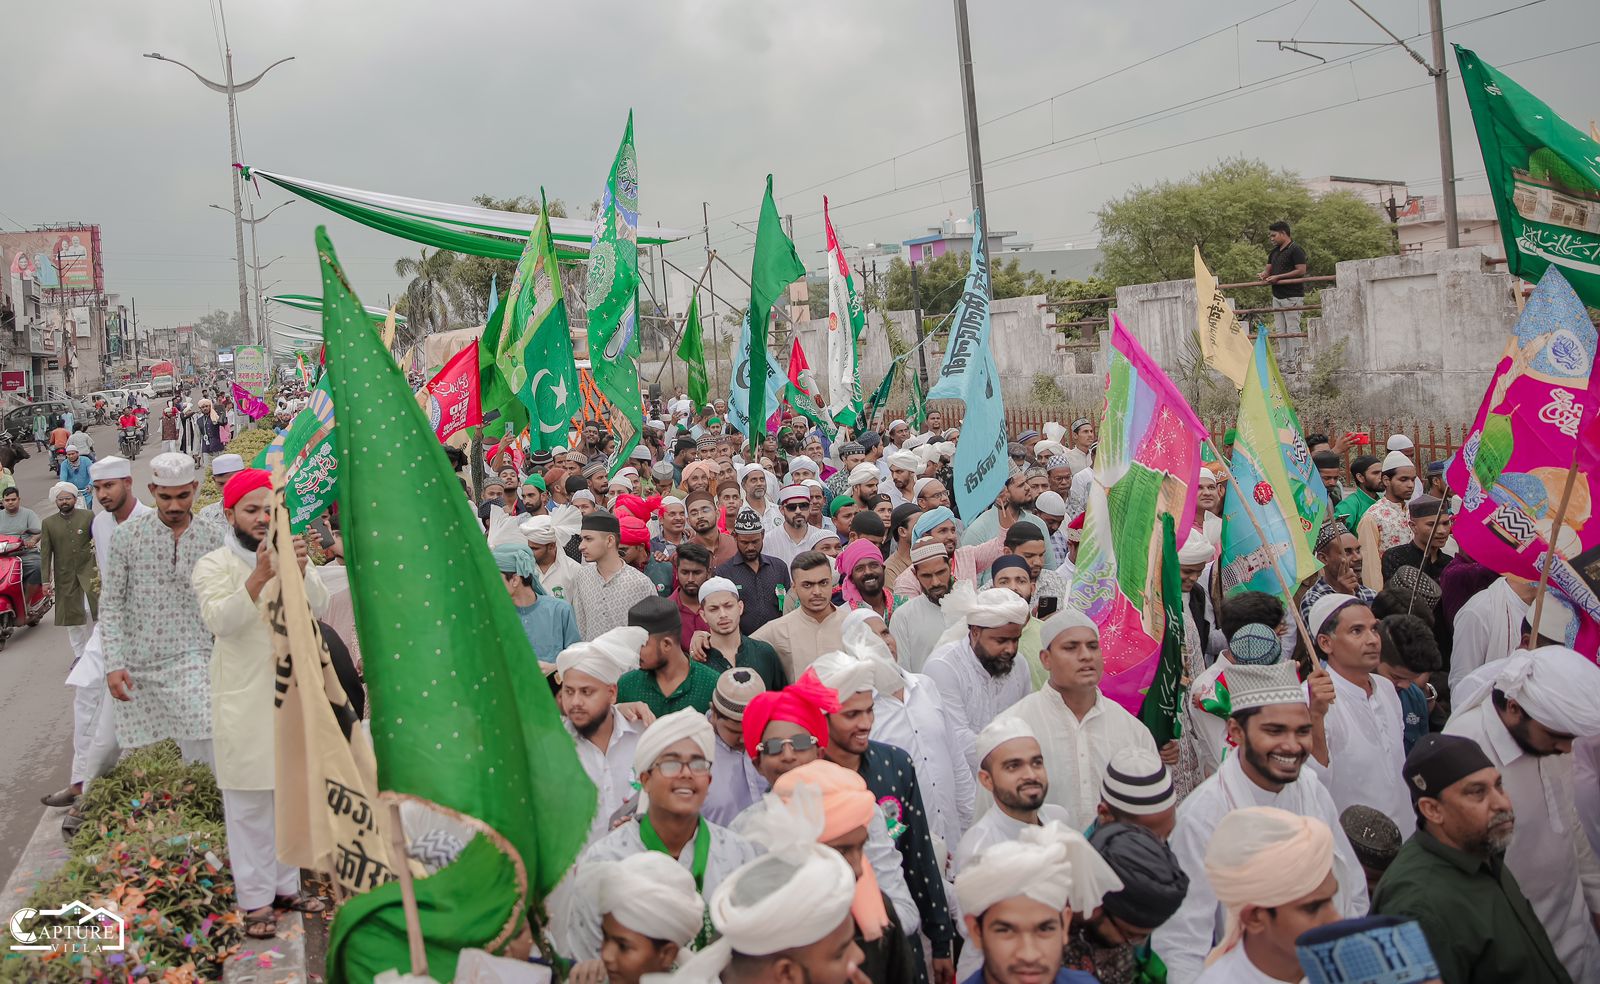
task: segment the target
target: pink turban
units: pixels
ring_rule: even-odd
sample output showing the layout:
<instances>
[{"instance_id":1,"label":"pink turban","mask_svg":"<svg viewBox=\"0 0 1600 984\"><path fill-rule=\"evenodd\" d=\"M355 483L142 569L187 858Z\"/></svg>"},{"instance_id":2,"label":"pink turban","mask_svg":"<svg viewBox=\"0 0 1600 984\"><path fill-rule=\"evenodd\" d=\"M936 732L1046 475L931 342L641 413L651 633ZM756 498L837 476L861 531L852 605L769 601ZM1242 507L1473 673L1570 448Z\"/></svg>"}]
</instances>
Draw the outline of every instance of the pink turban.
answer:
<instances>
[{"instance_id":1,"label":"pink turban","mask_svg":"<svg viewBox=\"0 0 1600 984\"><path fill-rule=\"evenodd\" d=\"M614 512L630 514L642 522L646 522L653 516L660 512L661 506L661 497L657 495L647 499L632 493L624 493L617 496L614 503Z\"/></svg>"},{"instance_id":2,"label":"pink turban","mask_svg":"<svg viewBox=\"0 0 1600 984\"><path fill-rule=\"evenodd\" d=\"M852 542L842 550L836 560L836 568L839 575L841 596L846 608L853 609L866 604L859 591L850 579L851 572L862 562L869 559L882 562L882 554L878 545L864 538ZM893 609L893 596L887 585L887 575L885 575L885 587L886 617Z\"/></svg>"}]
</instances>

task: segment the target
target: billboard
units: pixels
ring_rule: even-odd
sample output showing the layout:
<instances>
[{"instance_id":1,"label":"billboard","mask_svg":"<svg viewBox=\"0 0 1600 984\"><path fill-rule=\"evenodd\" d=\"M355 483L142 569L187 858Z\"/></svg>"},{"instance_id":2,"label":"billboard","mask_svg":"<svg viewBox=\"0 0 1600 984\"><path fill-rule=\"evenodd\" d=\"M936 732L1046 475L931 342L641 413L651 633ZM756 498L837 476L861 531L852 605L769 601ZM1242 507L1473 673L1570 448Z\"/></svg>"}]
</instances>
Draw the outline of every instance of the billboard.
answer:
<instances>
[{"instance_id":1,"label":"billboard","mask_svg":"<svg viewBox=\"0 0 1600 984\"><path fill-rule=\"evenodd\" d=\"M235 362L234 376L237 383L258 397L265 395L271 381L265 347L256 345L244 345L234 348Z\"/></svg>"},{"instance_id":2,"label":"billboard","mask_svg":"<svg viewBox=\"0 0 1600 984\"><path fill-rule=\"evenodd\" d=\"M23 280L32 280L41 291L53 291L61 288L98 292L103 290L99 226L90 225L55 229L0 233L0 268L8 285Z\"/></svg>"}]
</instances>

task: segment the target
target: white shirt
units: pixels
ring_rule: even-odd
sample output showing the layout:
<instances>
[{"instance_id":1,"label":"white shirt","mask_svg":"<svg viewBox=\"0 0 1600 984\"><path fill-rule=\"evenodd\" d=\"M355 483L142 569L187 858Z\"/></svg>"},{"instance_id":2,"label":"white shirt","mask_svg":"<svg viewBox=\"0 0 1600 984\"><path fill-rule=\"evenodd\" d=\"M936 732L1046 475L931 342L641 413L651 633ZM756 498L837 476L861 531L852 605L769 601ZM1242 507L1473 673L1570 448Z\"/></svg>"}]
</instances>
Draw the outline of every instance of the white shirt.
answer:
<instances>
[{"instance_id":1,"label":"white shirt","mask_svg":"<svg viewBox=\"0 0 1600 984\"><path fill-rule=\"evenodd\" d=\"M1402 839L1408 839L1415 830L1415 816L1401 772L1405 757L1403 738L1404 720L1396 689L1389 681L1376 674L1369 674L1370 696L1360 684L1351 681L1329 667L1336 694L1324 720L1331 764L1325 769L1313 758L1306 761L1329 791L1339 812L1358 804L1372 807L1390 818L1398 826Z\"/></svg>"},{"instance_id":2,"label":"white shirt","mask_svg":"<svg viewBox=\"0 0 1600 984\"><path fill-rule=\"evenodd\" d=\"M598 807L584 846L594 843L610 830L612 816L632 794L635 777L632 762L641 729L612 706L608 711L614 727L607 748L603 751L589 739L580 736L567 718L561 719L563 725L574 740L579 760L588 776L597 788Z\"/></svg>"},{"instance_id":3,"label":"white shirt","mask_svg":"<svg viewBox=\"0 0 1600 984\"><path fill-rule=\"evenodd\" d=\"M1334 873L1340 887L1333 901L1341 919L1366 915L1368 904L1365 875L1340 824L1338 808L1314 774L1303 767L1298 780L1275 793L1258 786L1244 774L1238 755L1230 755L1216 774L1210 776L1179 805L1176 825L1169 844L1190 880L1188 892L1177 913L1153 933L1151 944L1167 965L1169 984L1192 984L1199 977L1204 959L1223 929L1224 917L1204 867L1204 853L1221 818L1234 809L1252 806L1270 806L1322 820L1334 835Z\"/></svg>"},{"instance_id":4,"label":"white shirt","mask_svg":"<svg viewBox=\"0 0 1600 984\"><path fill-rule=\"evenodd\" d=\"M921 673L945 628L942 608L922 594L917 594L897 606L890 620L889 628L896 641L899 664L911 673Z\"/></svg>"},{"instance_id":5,"label":"white shirt","mask_svg":"<svg viewBox=\"0 0 1600 984\"><path fill-rule=\"evenodd\" d=\"M1453 693L1465 677L1488 662L1506 658L1521 646L1522 625L1525 619L1531 621L1529 607L1515 592L1505 578L1501 577L1469 599L1458 611L1455 618L1448 683Z\"/></svg>"},{"instance_id":6,"label":"white shirt","mask_svg":"<svg viewBox=\"0 0 1600 984\"><path fill-rule=\"evenodd\" d=\"M975 783L960 746L956 743L937 686L927 676L902 672L904 682L903 699L879 691L875 697L872 739L904 750L912 758L931 833L943 841L944 852L953 853L973 818Z\"/></svg>"},{"instance_id":7,"label":"white shirt","mask_svg":"<svg viewBox=\"0 0 1600 984\"><path fill-rule=\"evenodd\" d=\"M1196 979L1196 984L1286 984L1277 978L1268 975L1256 967L1249 959L1241 943L1221 956ZM1306 978L1297 976L1296 981L1302 981Z\"/></svg>"},{"instance_id":8,"label":"white shirt","mask_svg":"<svg viewBox=\"0 0 1600 984\"><path fill-rule=\"evenodd\" d=\"M779 562L787 569L800 554L813 549L816 543L825 538L825 531L818 527L807 525L799 543L793 540L787 526L780 522L779 527L766 531L763 548L761 552Z\"/></svg>"},{"instance_id":9,"label":"white shirt","mask_svg":"<svg viewBox=\"0 0 1600 984\"><path fill-rule=\"evenodd\" d=\"M559 545L555 551L556 561L547 569L536 565L539 579L543 587L554 597L571 602L571 589L575 577L582 570L582 565L568 556Z\"/></svg>"},{"instance_id":10,"label":"white shirt","mask_svg":"<svg viewBox=\"0 0 1600 984\"><path fill-rule=\"evenodd\" d=\"M112 513L103 511L93 516L91 523L91 536L93 540L98 569L102 571L108 570L108 556L112 535L120 523ZM151 507L134 498L134 504L125 522L143 514L155 511Z\"/></svg>"},{"instance_id":11,"label":"white shirt","mask_svg":"<svg viewBox=\"0 0 1600 984\"><path fill-rule=\"evenodd\" d=\"M955 853L954 869L957 874L982 851L995 844L1016 840L1022 831L1029 825L1006 814L996 806L988 810L963 836ZM969 943L962 948L957 967L957 981L966 981L982 967L982 951L970 944L965 922L961 917L955 895L951 893L949 898L952 919L963 939ZM1070 822L1065 810L1047 802L1039 810L1037 814L1040 825L1053 821Z\"/></svg>"},{"instance_id":12,"label":"white shirt","mask_svg":"<svg viewBox=\"0 0 1600 984\"><path fill-rule=\"evenodd\" d=\"M1215 773L1226 757L1236 752L1227 737L1227 721L1202 706L1202 701L1213 697L1219 678L1232 664L1227 658L1220 656L1198 674L1191 683L1186 699L1188 703L1185 724L1193 727L1193 734L1202 770L1208 775Z\"/></svg>"},{"instance_id":13,"label":"white shirt","mask_svg":"<svg viewBox=\"0 0 1600 984\"><path fill-rule=\"evenodd\" d=\"M1498 769L1516 815L1513 836L1504 858L1553 944L1557 956L1578 984L1600 981L1600 946L1588 913L1600 910L1600 865L1583 830L1573 796L1573 755L1567 754L1535 757L1525 753L1508 731L1488 698L1480 704L1452 715L1443 731L1473 739Z\"/></svg>"},{"instance_id":14,"label":"white shirt","mask_svg":"<svg viewBox=\"0 0 1600 984\"><path fill-rule=\"evenodd\" d=\"M1074 829L1083 830L1094 821L1107 766L1115 751L1124 747L1142 747L1155 754L1157 749L1150 731L1125 708L1101 694L1081 721L1056 690L1047 685L1013 705L1008 714L1028 722L1040 742L1048 774L1047 801L1066 809Z\"/></svg>"},{"instance_id":15,"label":"white shirt","mask_svg":"<svg viewBox=\"0 0 1600 984\"><path fill-rule=\"evenodd\" d=\"M712 780L700 812L709 821L729 827L738 815L760 799L768 789L767 783L756 770L753 762L743 749L735 749L723 742L720 735L714 734L716 752L712 757Z\"/></svg>"},{"instance_id":16,"label":"white shirt","mask_svg":"<svg viewBox=\"0 0 1600 984\"><path fill-rule=\"evenodd\" d=\"M1007 674L996 678L979 663L968 638L964 637L934 650L923 670L937 685L948 715L953 738L962 751L974 776L978 770L975 741L978 733L996 717L1029 694L1032 689L1028 660L1019 652Z\"/></svg>"}]
</instances>

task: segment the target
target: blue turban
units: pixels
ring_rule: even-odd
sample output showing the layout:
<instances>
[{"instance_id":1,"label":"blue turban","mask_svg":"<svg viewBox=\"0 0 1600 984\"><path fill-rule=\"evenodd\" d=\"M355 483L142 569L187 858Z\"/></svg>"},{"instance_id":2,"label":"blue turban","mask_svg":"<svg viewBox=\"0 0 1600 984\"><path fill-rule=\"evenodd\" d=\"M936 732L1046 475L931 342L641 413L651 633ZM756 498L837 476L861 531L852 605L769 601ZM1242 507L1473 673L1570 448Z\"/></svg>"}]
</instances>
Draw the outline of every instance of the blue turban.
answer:
<instances>
[{"instance_id":1,"label":"blue turban","mask_svg":"<svg viewBox=\"0 0 1600 984\"><path fill-rule=\"evenodd\" d=\"M943 505L932 510L924 512L913 527L913 542L919 540L944 522L954 520L954 515L951 509Z\"/></svg>"}]
</instances>

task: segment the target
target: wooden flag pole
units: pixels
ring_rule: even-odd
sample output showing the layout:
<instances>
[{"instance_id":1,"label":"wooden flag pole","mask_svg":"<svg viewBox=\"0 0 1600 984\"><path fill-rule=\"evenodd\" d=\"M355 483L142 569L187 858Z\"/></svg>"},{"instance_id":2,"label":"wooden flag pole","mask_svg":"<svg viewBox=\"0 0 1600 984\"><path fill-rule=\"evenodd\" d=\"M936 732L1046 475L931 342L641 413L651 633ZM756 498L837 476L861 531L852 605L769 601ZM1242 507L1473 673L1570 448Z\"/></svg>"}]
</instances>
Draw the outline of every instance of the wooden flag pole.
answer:
<instances>
[{"instance_id":1,"label":"wooden flag pole","mask_svg":"<svg viewBox=\"0 0 1600 984\"><path fill-rule=\"evenodd\" d=\"M391 797L385 797L388 805L390 836L395 868L401 888L402 903L411 959L411 974L419 976L428 976L427 959L412 875L408 861L408 851L403 826L403 821L399 801Z\"/></svg>"},{"instance_id":2,"label":"wooden flag pole","mask_svg":"<svg viewBox=\"0 0 1600 984\"><path fill-rule=\"evenodd\" d=\"M1535 643L1538 637L1543 606L1548 587L1549 577L1557 550L1556 546L1572 496L1577 476L1577 461L1578 451L1575 443L1572 459L1564 485L1563 492L1555 515L1544 563L1541 568L1534 604L1531 628Z\"/></svg>"}]
</instances>

